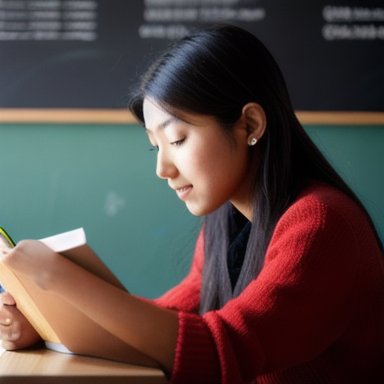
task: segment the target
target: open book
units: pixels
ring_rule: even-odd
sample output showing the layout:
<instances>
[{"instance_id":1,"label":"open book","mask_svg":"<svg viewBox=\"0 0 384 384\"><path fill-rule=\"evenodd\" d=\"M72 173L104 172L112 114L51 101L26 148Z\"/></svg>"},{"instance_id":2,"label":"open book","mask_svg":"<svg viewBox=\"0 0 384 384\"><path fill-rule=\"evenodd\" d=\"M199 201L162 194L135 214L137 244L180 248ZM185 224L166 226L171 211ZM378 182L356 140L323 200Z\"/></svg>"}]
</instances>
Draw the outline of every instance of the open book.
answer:
<instances>
[{"instance_id":1,"label":"open book","mask_svg":"<svg viewBox=\"0 0 384 384\"><path fill-rule=\"evenodd\" d=\"M80 309L75 307L59 296L53 293L42 289L28 277L10 270L0 261L0 281L5 290L12 294L15 299L18 308L28 320L39 334L48 348L61 352L81 354L105 358L129 363L154 367L158 365L150 358L136 350L106 330L83 313ZM85 231L81 228L40 240L54 251L69 259L88 271L119 288L125 290L123 285L86 243ZM14 247L14 243L8 234L0 227L0 241L2 246Z\"/></svg>"}]
</instances>

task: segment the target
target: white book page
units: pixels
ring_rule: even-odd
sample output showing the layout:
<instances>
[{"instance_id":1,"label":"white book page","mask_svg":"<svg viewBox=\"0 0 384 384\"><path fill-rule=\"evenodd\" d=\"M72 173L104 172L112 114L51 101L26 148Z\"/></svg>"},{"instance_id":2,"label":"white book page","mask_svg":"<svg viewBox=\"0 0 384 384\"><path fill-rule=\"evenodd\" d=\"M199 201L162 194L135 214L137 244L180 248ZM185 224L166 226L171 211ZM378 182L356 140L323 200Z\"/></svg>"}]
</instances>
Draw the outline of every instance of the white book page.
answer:
<instances>
[{"instance_id":1,"label":"white book page","mask_svg":"<svg viewBox=\"0 0 384 384\"><path fill-rule=\"evenodd\" d=\"M68 232L63 233L53 236L45 238L39 240L49 247L55 252L59 253L85 244L86 242L86 237L83 228L79 228Z\"/></svg>"}]
</instances>

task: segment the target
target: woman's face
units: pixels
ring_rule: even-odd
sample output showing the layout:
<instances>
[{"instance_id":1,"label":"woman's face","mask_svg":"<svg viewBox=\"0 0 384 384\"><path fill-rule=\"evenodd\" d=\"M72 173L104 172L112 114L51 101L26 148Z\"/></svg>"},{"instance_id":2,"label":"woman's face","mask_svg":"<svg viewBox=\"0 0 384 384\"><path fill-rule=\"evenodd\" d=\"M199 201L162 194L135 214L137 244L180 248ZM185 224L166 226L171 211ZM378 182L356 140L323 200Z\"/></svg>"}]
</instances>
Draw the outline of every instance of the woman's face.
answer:
<instances>
[{"instance_id":1,"label":"woman's face","mask_svg":"<svg viewBox=\"0 0 384 384\"><path fill-rule=\"evenodd\" d=\"M146 129L150 142L158 151L156 172L158 177L168 180L168 184L185 203L190 212L197 216L209 214L229 200L250 219L252 206L249 202L250 183L248 175L249 169L249 148L247 142L247 130L242 118L237 121L233 129L233 140L228 138L216 120L211 116L183 113L182 120L171 115L162 109L151 99L144 99L143 110Z\"/></svg>"}]
</instances>

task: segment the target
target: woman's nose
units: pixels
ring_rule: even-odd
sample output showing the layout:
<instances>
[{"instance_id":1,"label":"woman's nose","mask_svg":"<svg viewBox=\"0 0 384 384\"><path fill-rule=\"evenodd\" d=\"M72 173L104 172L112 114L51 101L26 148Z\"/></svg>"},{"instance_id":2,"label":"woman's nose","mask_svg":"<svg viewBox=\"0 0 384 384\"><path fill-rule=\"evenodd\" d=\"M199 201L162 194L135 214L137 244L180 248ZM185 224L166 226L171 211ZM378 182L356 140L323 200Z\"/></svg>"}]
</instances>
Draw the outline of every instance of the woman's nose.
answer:
<instances>
[{"instance_id":1,"label":"woman's nose","mask_svg":"<svg viewBox=\"0 0 384 384\"><path fill-rule=\"evenodd\" d=\"M160 150L159 151L157 156L157 160L156 173L159 178L166 179L170 179L176 176L177 174L177 169L172 160L169 154L164 151Z\"/></svg>"}]
</instances>

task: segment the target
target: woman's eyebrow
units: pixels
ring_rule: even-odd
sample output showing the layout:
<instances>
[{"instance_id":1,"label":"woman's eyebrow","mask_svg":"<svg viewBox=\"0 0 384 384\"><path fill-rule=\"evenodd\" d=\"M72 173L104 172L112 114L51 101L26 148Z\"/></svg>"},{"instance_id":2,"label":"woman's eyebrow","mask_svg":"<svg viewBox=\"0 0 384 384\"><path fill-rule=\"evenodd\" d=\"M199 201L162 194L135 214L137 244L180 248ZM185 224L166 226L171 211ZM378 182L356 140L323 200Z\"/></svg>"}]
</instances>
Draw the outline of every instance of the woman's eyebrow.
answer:
<instances>
[{"instance_id":1,"label":"woman's eyebrow","mask_svg":"<svg viewBox=\"0 0 384 384\"><path fill-rule=\"evenodd\" d=\"M171 117L158 125L155 129L160 130L164 129L172 123L175 122L180 121L180 119L174 116ZM144 127L147 132L153 131L151 129L145 126Z\"/></svg>"}]
</instances>

